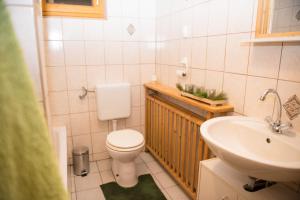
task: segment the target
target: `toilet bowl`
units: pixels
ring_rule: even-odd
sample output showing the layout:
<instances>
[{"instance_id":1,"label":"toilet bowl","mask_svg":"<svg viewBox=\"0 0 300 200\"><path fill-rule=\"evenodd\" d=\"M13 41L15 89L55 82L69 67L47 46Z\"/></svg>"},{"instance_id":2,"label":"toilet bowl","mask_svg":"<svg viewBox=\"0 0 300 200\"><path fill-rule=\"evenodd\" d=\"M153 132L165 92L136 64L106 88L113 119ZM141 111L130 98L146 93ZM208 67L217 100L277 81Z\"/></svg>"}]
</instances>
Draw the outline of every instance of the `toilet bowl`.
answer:
<instances>
[{"instance_id":1,"label":"toilet bowl","mask_svg":"<svg viewBox=\"0 0 300 200\"><path fill-rule=\"evenodd\" d=\"M145 144L144 138L142 134L137 131L129 129L114 131L108 134L106 141L106 147L109 153L113 160L112 165L112 170L118 184L123 187L132 187L136 185L138 181L136 170L136 165L134 161L135 159L143 149Z\"/></svg>"}]
</instances>

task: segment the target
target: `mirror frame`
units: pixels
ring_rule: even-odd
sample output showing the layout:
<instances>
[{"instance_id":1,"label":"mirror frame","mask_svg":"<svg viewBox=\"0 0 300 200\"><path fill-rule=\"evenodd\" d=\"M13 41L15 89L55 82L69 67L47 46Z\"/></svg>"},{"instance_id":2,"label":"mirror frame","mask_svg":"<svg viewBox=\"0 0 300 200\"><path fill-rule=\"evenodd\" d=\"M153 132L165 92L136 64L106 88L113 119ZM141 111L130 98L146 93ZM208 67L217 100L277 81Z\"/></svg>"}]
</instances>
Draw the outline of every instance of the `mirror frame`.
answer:
<instances>
[{"instance_id":1,"label":"mirror frame","mask_svg":"<svg viewBox=\"0 0 300 200\"><path fill-rule=\"evenodd\" d=\"M105 0L92 0L92 6L74 5L61 4L57 4L47 3L47 0L42 0L42 7L43 15L46 16L57 16L76 17L97 18L105 18Z\"/></svg>"},{"instance_id":2,"label":"mirror frame","mask_svg":"<svg viewBox=\"0 0 300 200\"><path fill-rule=\"evenodd\" d=\"M289 37L300 36L300 31L296 32L290 32L272 33L268 33L268 31L270 8L271 0L258 0L257 16L256 21L256 29L255 34L256 38L260 38L277 37Z\"/></svg>"}]
</instances>

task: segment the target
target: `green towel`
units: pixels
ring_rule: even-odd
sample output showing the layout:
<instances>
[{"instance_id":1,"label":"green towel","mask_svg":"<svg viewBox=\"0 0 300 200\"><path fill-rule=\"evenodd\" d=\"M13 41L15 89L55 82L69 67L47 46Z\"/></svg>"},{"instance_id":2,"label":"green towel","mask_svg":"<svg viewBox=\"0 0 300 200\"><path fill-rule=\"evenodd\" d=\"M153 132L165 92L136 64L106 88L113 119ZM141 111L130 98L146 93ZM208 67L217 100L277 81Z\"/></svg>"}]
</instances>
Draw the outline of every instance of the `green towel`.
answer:
<instances>
[{"instance_id":1,"label":"green towel","mask_svg":"<svg viewBox=\"0 0 300 200\"><path fill-rule=\"evenodd\" d=\"M5 8L3 0L0 0L0 200L67 200L68 197L61 180L47 130L46 124L34 93L33 86L26 67L11 24L8 13Z\"/></svg>"}]
</instances>

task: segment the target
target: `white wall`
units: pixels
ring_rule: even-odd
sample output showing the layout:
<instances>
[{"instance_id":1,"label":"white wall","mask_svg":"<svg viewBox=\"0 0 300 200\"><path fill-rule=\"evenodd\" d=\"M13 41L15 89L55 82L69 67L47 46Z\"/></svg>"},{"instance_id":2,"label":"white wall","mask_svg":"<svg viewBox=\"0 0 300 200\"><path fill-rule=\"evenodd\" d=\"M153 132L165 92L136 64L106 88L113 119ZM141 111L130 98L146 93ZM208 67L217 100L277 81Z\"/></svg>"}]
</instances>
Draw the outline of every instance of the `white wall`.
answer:
<instances>
[{"instance_id":1,"label":"white wall","mask_svg":"<svg viewBox=\"0 0 300 200\"><path fill-rule=\"evenodd\" d=\"M259 98L263 91L269 88L276 88L284 102L295 93L300 98L300 43L280 43L246 44L241 42L254 37L257 0L191 0L187 1L183 0L165 0L158 3L157 26L157 55L156 66L160 81L163 83L175 87L176 82L191 83L211 89L223 90L228 95L230 103L234 105L236 114L252 116L264 118L266 116L276 113L273 96L269 96L265 102L260 102ZM187 57L191 66L191 71L187 78L182 79L177 77L175 73L176 69L182 68L180 61L183 57ZM300 130L300 116L292 121L296 130ZM189 38L183 38L182 30L185 26L190 32ZM288 120L284 111L283 118L284 121Z\"/></svg>"},{"instance_id":2,"label":"white wall","mask_svg":"<svg viewBox=\"0 0 300 200\"><path fill-rule=\"evenodd\" d=\"M81 100L77 97L81 92L81 86L89 87L89 90L93 90L96 84L108 82L114 82L127 81L131 83L132 87L132 110L130 118L123 120L119 120L119 128L129 127L144 132L144 93L142 84L149 81L155 72L155 32L156 0L107 0L107 19L68 18L60 17L44 17L44 24L46 59L50 104L53 126L67 125L68 135L68 147L69 151L68 156L71 157L71 152L74 147L78 145L85 145L89 147L92 161L107 158L108 154L105 147L106 134L111 130L111 125L106 121L102 122L98 120L96 116L95 95L91 92L85 100ZM131 36L127 33L127 28L131 23L135 28L136 32Z\"/></svg>"},{"instance_id":3,"label":"white wall","mask_svg":"<svg viewBox=\"0 0 300 200\"><path fill-rule=\"evenodd\" d=\"M68 129L68 137L69 157L74 146L81 145L87 145L90 149L92 159L96 160L108 157L105 147L105 138L111 127L107 122L100 122L96 117L95 97L92 92L83 102L78 99L81 87L85 86L92 90L97 83L121 81L129 81L132 85L132 115L129 119L121 120L119 128L128 127L143 131L144 121L144 94L142 84L150 80L152 75L156 72L161 82L174 87L177 82L192 83L214 89L222 90L228 94L230 103L234 105L236 114L260 117L271 115L276 112L274 98L270 95L264 103L257 100L266 88L276 88L280 94L284 102L295 93L300 97L300 43L279 43L249 44L240 42L254 37L257 0L164 0L157 3L153 0L107 0L107 19L103 20L74 18L52 17L46 17L44 23L46 59L51 112L54 126L66 125ZM176 78L175 70L184 67L179 63L183 57L187 57L191 67L191 71L185 79ZM126 30L129 24L133 24L137 32L131 37ZM300 117L292 121L296 130L300 130ZM187 31L188 38L183 38L182 30L184 26ZM284 120L288 119L284 113Z\"/></svg>"},{"instance_id":4,"label":"white wall","mask_svg":"<svg viewBox=\"0 0 300 200\"><path fill-rule=\"evenodd\" d=\"M42 16L41 5L39 0L4 0L5 3L10 14L10 17L18 40L23 53L24 59L26 63L35 88L36 93L40 106L46 117L48 121L48 125L50 122L47 94L43 91L47 91L47 86L45 82L44 63L43 38L43 33Z\"/></svg>"}]
</instances>

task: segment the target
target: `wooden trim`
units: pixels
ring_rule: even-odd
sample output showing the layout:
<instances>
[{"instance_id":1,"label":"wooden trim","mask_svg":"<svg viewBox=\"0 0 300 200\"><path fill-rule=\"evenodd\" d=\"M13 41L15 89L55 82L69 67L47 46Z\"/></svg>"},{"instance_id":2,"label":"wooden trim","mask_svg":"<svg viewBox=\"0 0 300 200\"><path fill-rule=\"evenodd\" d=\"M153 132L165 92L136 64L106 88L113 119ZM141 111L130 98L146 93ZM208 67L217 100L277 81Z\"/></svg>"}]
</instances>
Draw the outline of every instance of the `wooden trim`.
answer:
<instances>
[{"instance_id":1,"label":"wooden trim","mask_svg":"<svg viewBox=\"0 0 300 200\"><path fill-rule=\"evenodd\" d=\"M144 85L146 89L150 89L161 94L162 94L180 101L186 104L191 105L199 109L210 112L215 113L223 113L230 112L234 110L232 106L228 104L221 106L211 106L207 104L182 96L179 90L160 84L156 82L149 82L151 83L147 83Z\"/></svg>"},{"instance_id":2,"label":"wooden trim","mask_svg":"<svg viewBox=\"0 0 300 200\"><path fill-rule=\"evenodd\" d=\"M105 0L99 0L99 4L97 6L96 3L97 0L93 0L93 5L91 6L74 5L60 4L55 4L47 3L47 1L46 0L42 0L42 5L43 15L46 16L56 16L77 17L98 18L105 18Z\"/></svg>"},{"instance_id":3,"label":"wooden trim","mask_svg":"<svg viewBox=\"0 0 300 200\"><path fill-rule=\"evenodd\" d=\"M258 3L257 13L256 26L255 37L258 38L280 37L285 37L289 36L291 37L300 36L300 31L289 32L275 33L268 33L269 20L270 16L270 4L271 4L270 0L259 0Z\"/></svg>"}]
</instances>

